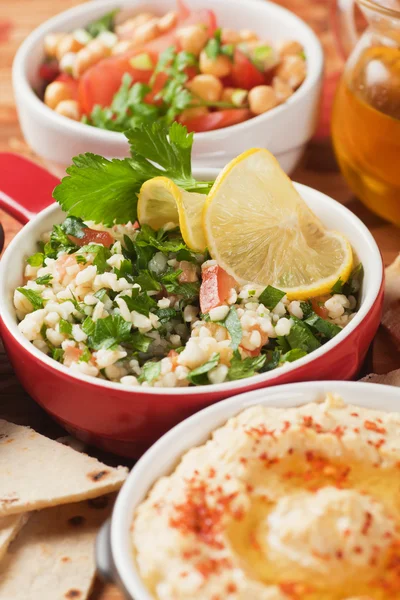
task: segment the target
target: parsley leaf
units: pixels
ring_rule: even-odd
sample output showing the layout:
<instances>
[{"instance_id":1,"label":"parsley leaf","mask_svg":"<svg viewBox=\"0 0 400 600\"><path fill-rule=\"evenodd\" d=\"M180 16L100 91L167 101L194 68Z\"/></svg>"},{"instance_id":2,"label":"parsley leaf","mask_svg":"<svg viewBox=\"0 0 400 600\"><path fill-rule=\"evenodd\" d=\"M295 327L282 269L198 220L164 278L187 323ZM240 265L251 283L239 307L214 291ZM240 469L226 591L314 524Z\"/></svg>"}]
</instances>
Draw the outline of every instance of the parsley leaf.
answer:
<instances>
[{"instance_id":1,"label":"parsley leaf","mask_svg":"<svg viewBox=\"0 0 400 600\"><path fill-rule=\"evenodd\" d=\"M239 346L243 336L242 328L236 309L232 306L230 309L228 314L223 321L215 321L215 323L220 325L226 328L230 334L231 340L231 346L235 351ZM208 314L202 314L201 319L211 322Z\"/></svg>"},{"instance_id":2,"label":"parsley leaf","mask_svg":"<svg viewBox=\"0 0 400 600\"><path fill-rule=\"evenodd\" d=\"M307 353L309 353L316 349L320 347L321 344L318 340L313 334L311 330L307 324L296 318L292 316L292 318L295 322L292 326L290 331L286 338L292 350L293 349L299 349L303 350Z\"/></svg>"},{"instance_id":3,"label":"parsley leaf","mask_svg":"<svg viewBox=\"0 0 400 600\"><path fill-rule=\"evenodd\" d=\"M126 295L121 297L126 303L130 311L135 311L148 317L151 309L156 307L157 303L146 293L139 293L138 288L133 288L132 293L132 297Z\"/></svg>"},{"instance_id":4,"label":"parsley leaf","mask_svg":"<svg viewBox=\"0 0 400 600\"><path fill-rule=\"evenodd\" d=\"M208 361L202 365L191 371L187 376L188 380L195 385L205 385L209 383L209 380L206 374L218 365L220 355L218 353L214 353Z\"/></svg>"},{"instance_id":5,"label":"parsley leaf","mask_svg":"<svg viewBox=\"0 0 400 600\"><path fill-rule=\"evenodd\" d=\"M343 282L340 277L332 287L330 291L331 295L336 294L342 294L342 293L344 282Z\"/></svg>"},{"instance_id":6,"label":"parsley leaf","mask_svg":"<svg viewBox=\"0 0 400 600\"><path fill-rule=\"evenodd\" d=\"M51 285L51 280L52 282L53 276L50 274L46 274L46 275L39 277L35 280L36 283L40 285L43 285L47 286Z\"/></svg>"},{"instance_id":7,"label":"parsley leaf","mask_svg":"<svg viewBox=\"0 0 400 600\"><path fill-rule=\"evenodd\" d=\"M51 350L51 354L52 358L58 362L62 363L64 355L64 350L61 348L54 348L52 349Z\"/></svg>"},{"instance_id":8,"label":"parsley leaf","mask_svg":"<svg viewBox=\"0 0 400 600\"><path fill-rule=\"evenodd\" d=\"M97 267L97 273L103 273L107 270L108 266L107 261L111 256L111 251L103 245L99 244L88 244L80 248L80 252L85 253L90 253L94 255L93 265Z\"/></svg>"},{"instance_id":9,"label":"parsley leaf","mask_svg":"<svg viewBox=\"0 0 400 600\"><path fill-rule=\"evenodd\" d=\"M62 318L61 318L59 322L59 332L67 335L71 335L72 333L72 324L68 321Z\"/></svg>"},{"instance_id":10,"label":"parsley leaf","mask_svg":"<svg viewBox=\"0 0 400 600\"><path fill-rule=\"evenodd\" d=\"M142 292L145 291L160 291L162 288L161 284L158 282L148 270L142 270L138 276L134 278L134 283L139 284Z\"/></svg>"},{"instance_id":11,"label":"parsley leaf","mask_svg":"<svg viewBox=\"0 0 400 600\"><path fill-rule=\"evenodd\" d=\"M170 178L179 186L186 190L207 194L214 182L198 181L193 177L191 169L191 153L193 142L193 134L188 134L186 128L175 122L169 128L159 121L150 124L144 124L131 130L126 133L131 148L132 158L109 160L103 157L89 153L79 155L73 158L73 164L67 170L67 174L53 192L53 197L69 215L110 226L116 223L124 223L135 220L137 216L137 196L143 183L153 177L162 175Z\"/></svg>"},{"instance_id":12,"label":"parsley leaf","mask_svg":"<svg viewBox=\"0 0 400 600\"><path fill-rule=\"evenodd\" d=\"M170 293L181 297L186 300L191 300L198 297L200 288L200 282L186 283L181 283L181 284L174 282L169 283L165 283L164 288Z\"/></svg>"},{"instance_id":13,"label":"parsley leaf","mask_svg":"<svg viewBox=\"0 0 400 600\"><path fill-rule=\"evenodd\" d=\"M315 313L312 313L303 321L325 337L331 339L341 332L342 328L341 327L322 318Z\"/></svg>"},{"instance_id":14,"label":"parsley leaf","mask_svg":"<svg viewBox=\"0 0 400 600\"><path fill-rule=\"evenodd\" d=\"M214 34L214 35L208 42L205 48L205 51L208 57L212 60L216 60L219 55L223 55L228 56L233 61L234 50L234 46L231 44L222 45L222 33L221 29L217 29Z\"/></svg>"},{"instance_id":15,"label":"parsley leaf","mask_svg":"<svg viewBox=\"0 0 400 600\"><path fill-rule=\"evenodd\" d=\"M266 356L261 354L256 357L249 357L242 360L239 351L235 349L231 362L228 373L228 379L231 381L246 378L252 376L263 367L266 361Z\"/></svg>"},{"instance_id":16,"label":"parsley leaf","mask_svg":"<svg viewBox=\"0 0 400 600\"><path fill-rule=\"evenodd\" d=\"M270 310L273 310L284 296L285 296L285 292L282 291L269 285L264 289L264 290L259 297L259 303L263 304L267 308Z\"/></svg>"},{"instance_id":17,"label":"parsley leaf","mask_svg":"<svg viewBox=\"0 0 400 600\"><path fill-rule=\"evenodd\" d=\"M85 230L88 229L87 225L80 218L73 216L68 216L65 220L60 226L66 235L71 235L79 239L83 238L85 234Z\"/></svg>"},{"instance_id":18,"label":"parsley leaf","mask_svg":"<svg viewBox=\"0 0 400 600\"><path fill-rule=\"evenodd\" d=\"M104 15L100 18L92 22L86 26L86 31L93 37L97 37L101 33L105 31L114 31L114 23L116 15L119 11L119 8L109 12Z\"/></svg>"},{"instance_id":19,"label":"parsley leaf","mask_svg":"<svg viewBox=\"0 0 400 600\"><path fill-rule=\"evenodd\" d=\"M164 324L170 320L178 317L181 314L172 308L162 308L164 309L159 309L155 311L155 313L158 317L161 324Z\"/></svg>"},{"instance_id":20,"label":"parsley leaf","mask_svg":"<svg viewBox=\"0 0 400 600\"><path fill-rule=\"evenodd\" d=\"M119 315L110 316L97 320L94 324L94 329L91 323L86 326L85 325L87 318L83 324L85 333L90 329L92 331L88 338L88 345L95 350L104 349L108 349L123 342L129 341L131 328L131 323L125 320Z\"/></svg>"},{"instance_id":21,"label":"parsley leaf","mask_svg":"<svg viewBox=\"0 0 400 600\"><path fill-rule=\"evenodd\" d=\"M281 356L282 354L280 349L277 348L272 351L272 353L268 353L267 358L267 362L266 362L261 370L261 372L267 372L273 370L278 367L281 361Z\"/></svg>"},{"instance_id":22,"label":"parsley leaf","mask_svg":"<svg viewBox=\"0 0 400 600\"><path fill-rule=\"evenodd\" d=\"M295 349L290 350L283 355L282 354L281 361L284 362L292 362L301 358L307 355L307 352L299 348L295 348Z\"/></svg>"},{"instance_id":23,"label":"parsley leaf","mask_svg":"<svg viewBox=\"0 0 400 600\"><path fill-rule=\"evenodd\" d=\"M139 331L135 331L129 338L126 343L132 346L135 351L142 352L147 352L151 344L154 340L150 337L140 333Z\"/></svg>"},{"instance_id":24,"label":"parsley leaf","mask_svg":"<svg viewBox=\"0 0 400 600\"><path fill-rule=\"evenodd\" d=\"M40 294L31 289L26 288L22 287L18 287L17 290L18 291L26 297L30 302L32 304L33 310L35 310L43 308L44 304L43 298L40 295Z\"/></svg>"},{"instance_id":25,"label":"parsley leaf","mask_svg":"<svg viewBox=\"0 0 400 600\"><path fill-rule=\"evenodd\" d=\"M180 187L189 191L195 191L201 193L207 193L211 188L213 182L197 182L192 175L191 166L191 154L193 142L193 133L188 134L186 128L175 121L169 128L161 122L156 121L150 125L143 125L126 133L130 146L133 159L130 163L136 167L147 168L151 164L149 161L156 163L161 168L157 168L157 175L163 175L169 177ZM150 177L146 173L146 179Z\"/></svg>"},{"instance_id":26,"label":"parsley leaf","mask_svg":"<svg viewBox=\"0 0 400 600\"><path fill-rule=\"evenodd\" d=\"M142 372L139 378L139 382L147 381L149 383L155 380L160 376L161 372L161 363L157 362L149 361L144 364L142 368Z\"/></svg>"},{"instance_id":27,"label":"parsley leaf","mask_svg":"<svg viewBox=\"0 0 400 600\"><path fill-rule=\"evenodd\" d=\"M38 252L28 257L27 262L30 266L39 267L43 266L44 262L44 254L40 252Z\"/></svg>"},{"instance_id":28,"label":"parsley leaf","mask_svg":"<svg viewBox=\"0 0 400 600\"><path fill-rule=\"evenodd\" d=\"M68 176L64 177L52 194L55 199L68 214L72 214L85 220L91 220L97 223L102 223L107 226L111 226L115 223L125 223L136 218L137 195L141 186L148 177L137 173L129 158L121 160L116 159L110 160L94 154L87 153L73 158L73 163L66 171Z\"/></svg>"},{"instance_id":29,"label":"parsley leaf","mask_svg":"<svg viewBox=\"0 0 400 600\"><path fill-rule=\"evenodd\" d=\"M81 326L84 333L88 336L94 335L93 334L95 330L95 322L89 317L87 317L83 322Z\"/></svg>"}]
</instances>

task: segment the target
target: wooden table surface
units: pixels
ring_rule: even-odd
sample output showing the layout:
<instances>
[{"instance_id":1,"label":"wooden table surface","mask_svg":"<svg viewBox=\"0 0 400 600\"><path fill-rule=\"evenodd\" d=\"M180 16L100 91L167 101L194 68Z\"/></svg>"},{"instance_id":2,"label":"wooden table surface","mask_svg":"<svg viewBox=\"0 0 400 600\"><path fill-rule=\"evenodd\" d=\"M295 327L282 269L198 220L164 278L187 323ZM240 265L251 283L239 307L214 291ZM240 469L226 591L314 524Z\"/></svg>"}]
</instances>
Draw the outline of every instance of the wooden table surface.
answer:
<instances>
[{"instance_id":1,"label":"wooden table surface","mask_svg":"<svg viewBox=\"0 0 400 600\"><path fill-rule=\"evenodd\" d=\"M400 230L376 217L354 198L337 169L327 135L329 131L329 107L335 80L343 65L342 60L336 51L329 23L330 2L325 0L280 0L281 3L301 15L317 32L324 46L326 58L327 87L323 102L324 112L318 130L317 137L311 142L301 165L293 175L293 179L315 188L333 197L347 206L369 227L382 252L385 264L390 264L400 251ZM13 99L11 81L11 65L16 49L30 31L51 16L81 2L77 0L57 0L53 2L46 0L0 0L0 151L13 151L37 160L23 140L19 127ZM0 346L0 417L29 425L48 435L57 436L57 428L46 415L21 388L3 351ZM368 368L378 373L385 373L400 366L400 358L384 333L380 330L371 351ZM121 595L114 586L104 585L97 581L90 600L123 600ZM6 245L21 227L16 221L0 211L0 221L6 231ZM112 457L101 456L104 460L113 461Z\"/></svg>"}]
</instances>

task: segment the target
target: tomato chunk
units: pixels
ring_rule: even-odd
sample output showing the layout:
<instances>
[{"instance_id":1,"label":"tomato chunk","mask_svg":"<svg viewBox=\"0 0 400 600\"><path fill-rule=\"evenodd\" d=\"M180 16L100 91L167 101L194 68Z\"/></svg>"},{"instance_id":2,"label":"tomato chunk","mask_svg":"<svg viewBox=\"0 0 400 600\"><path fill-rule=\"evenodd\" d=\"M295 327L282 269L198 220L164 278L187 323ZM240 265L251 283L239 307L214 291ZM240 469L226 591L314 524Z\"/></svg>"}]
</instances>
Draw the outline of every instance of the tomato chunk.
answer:
<instances>
[{"instance_id":1,"label":"tomato chunk","mask_svg":"<svg viewBox=\"0 0 400 600\"><path fill-rule=\"evenodd\" d=\"M228 299L231 289L235 287L237 283L234 278L227 273L222 268L217 265L210 265L202 270L202 283L200 289L200 305L202 313L208 313L211 309L221 305Z\"/></svg>"},{"instance_id":2,"label":"tomato chunk","mask_svg":"<svg viewBox=\"0 0 400 600\"><path fill-rule=\"evenodd\" d=\"M157 61L157 55L149 51L141 49L121 55L104 59L87 70L79 80L79 101L82 112L86 114L90 114L96 104L103 107L110 106L115 94L121 86L122 79L124 74L128 73L132 78L133 83L143 83L148 84L152 75L152 69L139 69L132 66L130 61L134 56L147 52L154 66Z\"/></svg>"},{"instance_id":3,"label":"tomato chunk","mask_svg":"<svg viewBox=\"0 0 400 600\"><path fill-rule=\"evenodd\" d=\"M251 112L247 109L227 109L211 113L210 113L189 119L180 118L179 121L186 126L189 132L204 132L219 129L237 124L247 120L251 118Z\"/></svg>"},{"instance_id":4,"label":"tomato chunk","mask_svg":"<svg viewBox=\"0 0 400 600\"><path fill-rule=\"evenodd\" d=\"M98 231L88 228L84 228L84 235L81 239L71 235L67 236L77 245L81 247L88 244L93 243L101 244L108 248L115 242L112 237L107 231Z\"/></svg>"},{"instance_id":5,"label":"tomato chunk","mask_svg":"<svg viewBox=\"0 0 400 600\"><path fill-rule=\"evenodd\" d=\"M39 76L44 82L49 83L55 80L60 73L57 60L52 60L54 61L44 63L40 66L39 71Z\"/></svg>"},{"instance_id":6,"label":"tomato chunk","mask_svg":"<svg viewBox=\"0 0 400 600\"><path fill-rule=\"evenodd\" d=\"M257 68L245 54L236 48L234 56L234 62L231 75L230 76L234 87L242 89L249 90L256 86L263 85L265 82L265 77L263 73L257 69Z\"/></svg>"},{"instance_id":7,"label":"tomato chunk","mask_svg":"<svg viewBox=\"0 0 400 600\"><path fill-rule=\"evenodd\" d=\"M313 311L323 319L327 319L328 317L328 310L324 305L327 300L331 298L331 296L329 295L322 295L311 299L311 303Z\"/></svg>"}]
</instances>

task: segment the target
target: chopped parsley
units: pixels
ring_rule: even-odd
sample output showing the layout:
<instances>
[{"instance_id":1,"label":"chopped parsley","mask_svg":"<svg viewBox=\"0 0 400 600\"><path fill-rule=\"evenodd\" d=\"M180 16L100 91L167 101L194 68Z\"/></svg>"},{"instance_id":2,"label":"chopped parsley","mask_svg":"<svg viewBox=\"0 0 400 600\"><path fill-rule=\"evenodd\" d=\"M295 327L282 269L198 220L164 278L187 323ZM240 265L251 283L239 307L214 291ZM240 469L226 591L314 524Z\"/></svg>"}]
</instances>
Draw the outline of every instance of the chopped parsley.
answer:
<instances>
[{"instance_id":1,"label":"chopped parsley","mask_svg":"<svg viewBox=\"0 0 400 600\"><path fill-rule=\"evenodd\" d=\"M188 380L195 385L206 385L209 381L207 374L218 365L220 355L218 353L214 353L208 361L202 365L191 371L187 376Z\"/></svg>"},{"instance_id":2,"label":"chopped parsley","mask_svg":"<svg viewBox=\"0 0 400 600\"><path fill-rule=\"evenodd\" d=\"M236 350L233 355L229 369L228 374L228 379L232 381L245 378L252 376L263 367L267 359L266 355L261 354L256 357L249 357L242 360L240 354L238 350Z\"/></svg>"},{"instance_id":3,"label":"chopped parsley","mask_svg":"<svg viewBox=\"0 0 400 600\"><path fill-rule=\"evenodd\" d=\"M270 310L273 310L286 294L282 291L269 285L263 290L263 291L259 297L259 303L263 304L267 308Z\"/></svg>"},{"instance_id":4,"label":"chopped parsley","mask_svg":"<svg viewBox=\"0 0 400 600\"><path fill-rule=\"evenodd\" d=\"M40 309L44 307L44 301L40 294L31 289L30 289L23 287L19 287L18 286L17 291L24 295L30 302L31 303L34 310Z\"/></svg>"}]
</instances>

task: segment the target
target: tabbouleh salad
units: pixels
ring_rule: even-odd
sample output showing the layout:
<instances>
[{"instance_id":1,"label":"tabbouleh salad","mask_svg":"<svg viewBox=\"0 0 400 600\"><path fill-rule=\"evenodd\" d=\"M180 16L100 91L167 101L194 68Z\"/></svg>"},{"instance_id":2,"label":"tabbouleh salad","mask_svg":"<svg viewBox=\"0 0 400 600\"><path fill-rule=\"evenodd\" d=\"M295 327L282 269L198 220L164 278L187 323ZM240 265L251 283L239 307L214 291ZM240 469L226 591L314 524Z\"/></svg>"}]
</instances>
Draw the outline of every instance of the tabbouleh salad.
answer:
<instances>
[{"instance_id":1,"label":"tabbouleh salad","mask_svg":"<svg viewBox=\"0 0 400 600\"><path fill-rule=\"evenodd\" d=\"M363 266L358 265L347 282L337 281L330 294L305 301L288 300L284 292L269 285L263 288L252 285L239 286L207 253L195 253L185 243L178 228L166 228L156 231L136 221L134 198L143 182L156 174L155 161L168 176L184 188L207 193L212 182L196 182L191 175L190 156L192 137L177 123L168 131L156 124L129 134L133 158L111 161L89 154L76 157L68 175L56 189L54 195L68 215L64 222L43 235L37 252L26 260L24 285L15 290L14 301L20 331L37 348L76 373L118 382L126 386L181 387L220 383L244 378L285 366L317 349L338 334L357 313ZM150 151L150 138L161 148L158 159Z\"/></svg>"}]
</instances>

